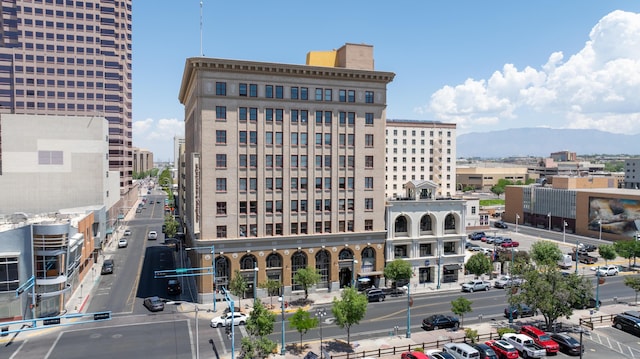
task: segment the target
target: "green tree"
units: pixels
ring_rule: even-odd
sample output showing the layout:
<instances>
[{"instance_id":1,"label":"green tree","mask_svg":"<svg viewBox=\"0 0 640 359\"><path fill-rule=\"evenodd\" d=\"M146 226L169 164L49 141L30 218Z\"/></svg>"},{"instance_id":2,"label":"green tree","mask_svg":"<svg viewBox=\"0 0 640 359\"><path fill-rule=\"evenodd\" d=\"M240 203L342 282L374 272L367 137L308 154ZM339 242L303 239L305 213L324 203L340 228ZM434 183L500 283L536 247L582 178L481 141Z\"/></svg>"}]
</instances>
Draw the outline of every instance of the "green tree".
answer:
<instances>
[{"instance_id":1,"label":"green tree","mask_svg":"<svg viewBox=\"0 0 640 359\"><path fill-rule=\"evenodd\" d=\"M340 299L333 297L332 313L335 318L335 324L342 329L346 329L347 333L347 341L350 346L350 330L353 325L358 324L364 317L366 313L368 301L366 295L359 293L355 288L347 287L342 292Z\"/></svg>"},{"instance_id":2,"label":"green tree","mask_svg":"<svg viewBox=\"0 0 640 359\"><path fill-rule=\"evenodd\" d=\"M178 223L172 215L168 214L166 216L165 214L165 219L164 223L165 225L165 229L164 233L166 238L174 238L177 232L178 227Z\"/></svg>"},{"instance_id":3,"label":"green tree","mask_svg":"<svg viewBox=\"0 0 640 359\"><path fill-rule=\"evenodd\" d=\"M492 266L491 261L484 253L477 253L472 255L469 259L465 265L465 269L470 273L474 274L476 278L481 275L487 273L491 270Z\"/></svg>"},{"instance_id":4,"label":"green tree","mask_svg":"<svg viewBox=\"0 0 640 359\"><path fill-rule=\"evenodd\" d=\"M609 264L608 263L608 260L612 260L616 258L617 254L614 245L608 244L603 244L599 246L598 250L599 254L605 261L605 265Z\"/></svg>"},{"instance_id":5,"label":"green tree","mask_svg":"<svg viewBox=\"0 0 640 359\"><path fill-rule=\"evenodd\" d=\"M543 266L547 267L556 268L559 260L562 259L562 252L556 243L548 241L538 241L532 245L531 250L531 257L534 262L539 266Z\"/></svg>"},{"instance_id":6,"label":"green tree","mask_svg":"<svg viewBox=\"0 0 640 359\"><path fill-rule=\"evenodd\" d=\"M318 283L321 278L320 274L317 269L307 266L309 267L298 269L293 277L293 281L297 284L302 286L304 290L305 295L304 300L306 301L308 298L308 289L312 286Z\"/></svg>"},{"instance_id":7,"label":"green tree","mask_svg":"<svg viewBox=\"0 0 640 359\"><path fill-rule=\"evenodd\" d=\"M463 328L464 324L464 314L472 312L471 304L473 303L464 297L461 296L456 299L452 301L451 302L452 308L452 312L457 315L460 316L461 320L461 325Z\"/></svg>"},{"instance_id":8,"label":"green tree","mask_svg":"<svg viewBox=\"0 0 640 359\"><path fill-rule=\"evenodd\" d=\"M631 267L631 258L635 258L638 254L636 251L637 244L635 240L623 240L619 241L615 241L613 245L616 253L623 258L628 259L629 267Z\"/></svg>"},{"instance_id":9,"label":"green tree","mask_svg":"<svg viewBox=\"0 0 640 359\"><path fill-rule=\"evenodd\" d=\"M238 297L239 301L239 308L241 308L241 299L244 298L245 293L248 287L248 283L239 270L236 270L229 284L229 291L234 295Z\"/></svg>"},{"instance_id":10,"label":"green tree","mask_svg":"<svg viewBox=\"0 0 640 359\"><path fill-rule=\"evenodd\" d=\"M410 262L400 258L396 258L384 268L384 274L385 278L391 280L395 289L396 285L396 282L400 280L409 281L413 273L413 270Z\"/></svg>"},{"instance_id":11,"label":"green tree","mask_svg":"<svg viewBox=\"0 0 640 359\"><path fill-rule=\"evenodd\" d=\"M303 335L306 334L309 330L317 327L319 323L319 319L310 315L310 313L301 308L299 308L289 320L290 326L298 331L300 335L300 348L302 351L303 347L302 341L303 339Z\"/></svg>"},{"instance_id":12,"label":"green tree","mask_svg":"<svg viewBox=\"0 0 640 359\"><path fill-rule=\"evenodd\" d=\"M268 357L277 347L277 343L267 338L273 331L275 320L275 314L267 310L260 300L254 303L253 309L247 321L246 327L249 337L243 337L241 343L241 350L240 357L245 359L262 358Z\"/></svg>"},{"instance_id":13,"label":"green tree","mask_svg":"<svg viewBox=\"0 0 640 359\"><path fill-rule=\"evenodd\" d=\"M503 194L505 190L505 188L497 185L495 185L490 188L490 190L491 192L495 194L495 195L499 197L499 196Z\"/></svg>"},{"instance_id":14,"label":"green tree","mask_svg":"<svg viewBox=\"0 0 640 359\"><path fill-rule=\"evenodd\" d=\"M629 287L635 291L635 299L636 305L638 302L638 292L640 292L640 276L626 276L624 280L624 284Z\"/></svg>"},{"instance_id":15,"label":"green tree","mask_svg":"<svg viewBox=\"0 0 640 359\"><path fill-rule=\"evenodd\" d=\"M273 308L273 296L279 295L279 291L281 287L281 283L279 280L267 279L267 281L261 283L260 282L258 286L263 289L266 289L269 297L270 297L270 307Z\"/></svg>"},{"instance_id":16,"label":"green tree","mask_svg":"<svg viewBox=\"0 0 640 359\"><path fill-rule=\"evenodd\" d=\"M468 338L472 344L476 343L476 342L478 339L478 331L470 328L465 328L465 342Z\"/></svg>"}]
</instances>

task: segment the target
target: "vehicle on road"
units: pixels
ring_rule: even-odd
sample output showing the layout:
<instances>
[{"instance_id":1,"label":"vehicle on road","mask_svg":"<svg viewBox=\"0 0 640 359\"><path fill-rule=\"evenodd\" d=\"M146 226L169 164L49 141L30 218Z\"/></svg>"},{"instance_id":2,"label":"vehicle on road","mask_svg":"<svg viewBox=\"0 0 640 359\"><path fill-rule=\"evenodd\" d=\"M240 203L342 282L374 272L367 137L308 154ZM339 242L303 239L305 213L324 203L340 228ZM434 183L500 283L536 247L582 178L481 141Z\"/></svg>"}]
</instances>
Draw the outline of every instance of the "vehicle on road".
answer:
<instances>
[{"instance_id":1,"label":"vehicle on road","mask_svg":"<svg viewBox=\"0 0 640 359\"><path fill-rule=\"evenodd\" d=\"M503 221L498 221L494 222L494 227L503 229L507 229L508 227L508 225Z\"/></svg>"},{"instance_id":2,"label":"vehicle on road","mask_svg":"<svg viewBox=\"0 0 640 359\"><path fill-rule=\"evenodd\" d=\"M131 235L131 231L130 229L126 229L124 232L124 236L129 236Z\"/></svg>"},{"instance_id":3,"label":"vehicle on road","mask_svg":"<svg viewBox=\"0 0 640 359\"><path fill-rule=\"evenodd\" d=\"M439 314L435 314L430 316L423 319L422 324L422 328L426 330L436 330L446 328L452 328L457 329L459 326L459 319L455 317L451 316L443 315Z\"/></svg>"},{"instance_id":4,"label":"vehicle on road","mask_svg":"<svg viewBox=\"0 0 640 359\"><path fill-rule=\"evenodd\" d=\"M524 304L520 304L516 306L511 306L504 309L504 313L505 317L509 318L509 310L511 310L511 316L513 319L517 319L519 317L531 317L537 315L537 312L527 305Z\"/></svg>"},{"instance_id":5,"label":"vehicle on road","mask_svg":"<svg viewBox=\"0 0 640 359\"><path fill-rule=\"evenodd\" d=\"M534 342L534 340L526 335L522 334L510 333L505 333L502 337L503 341L504 340L516 348L516 349L523 358L541 358L546 356L546 349L538 344Z\"/></svg>"},{"instance_id":6,"label":"vehicle on road","mask_svg":"<svg viewBox=\"0 0 640 359\"><path fill-rule=\"evenodd\" d=\"M381 302L385 300L386 296L382 289L372 289L367 291L366 295L369 302L375 301L377 302Z\"/></svg>"},{"instance_id":7,"label":"vehicle on road","mask_svg":"<svg viewBox=\"0 0 640 359\"><path fill-rule=\"evenodd\" d=\"M515 347L507 342L503 340L489 340L484 343L489 346L496 354L500 359L515 359L519 358L519 354Z\"/></svg>"},{"instance_id":8,"label":"vehicle on road","mask_svg":"<svg viewBox=\"0 0 640 359\"><path fill-rule=\"evenodd\" d=\"M478 351L474 348L468 344L464 343L446 343L443 347L443 351L452 355L457 359L479 359L480 355Z\"/></svg>"},{"instance_id":9,"label":"vehicle on road","mask_svg":"<svg viewBox=\"0 0 640 359\"><path fill-rule=\"evenodd\" d=\"M408 352L403 352L401 355L401 359L431 359L429 356L422 352L416 351L406 351Z\"/></svg>"},{"instance_id":10,"label":"vehicle on road","mask_svg":"<svg viewBox=\"0 0 640 359\"><path fill-rule=\"evenodd\" d=\"M593 264L597 262L598 261L598 257L592 256L587 251L579 250L579 251L571 253L573 261L574 260L575 260L577 255L577 260L582 263L589 264Z\"/></svg>"},{"instance_id":11,"label":"vehicle on road","mask_svg":"<svg viewBox=\"0 0 640 359\"><path fill-rule=\"evenodd\" d=\"M176 279L169 279L167 282L167 293L170 295L179 295L181 292L181 287L180 282Z\"/></svg>"},{"instance_id":12,"label":"vehicle on road","mask_svg":"<svg viewBox=\"0 0 640 359\"><path fill-rule=\"evenodd\" d=\"M521 333L533 339L533 341L541 346L546 349L547 354L556 354L559 349L559 345L554 341L551 338L547 333L533 326L529 325L525 325L521 327L520 332Z\"/></svg>"},{"instance_id":13,"label":"vehicle on road","mask_svg":"<svg viewBox=\"0 0 640 359\"><path fill-rule=\"evenodd\" d=\"M569 355L580 355L580 353L584 353L584 347L581 346L579 341L573 337L566 333L553 333L549 336L559 345L559 351Z\"/></svg>"},{"instance_id":14,"label":"vehicle on road","mask_svg":"<svg viewBox=\"0 0 640 359\"><path fill-rule=\"evenodd\" d=\"M561 259L557 262L558 266L563 269L568 269L572 267L573 265L573 260L570 254L564 254Z\"/></svg>"},{"instance_id":15,"label":"vehicle on road","mask_svg":"<svg viewBox=\"0 0 640 359\"><path fill-rule=\"evenodd\" d=\"M478 343L474 344L470 345L475 348L478 351L480 355L479 359L498 359L497 355L493 349L487 345L483 343Z\"/></svg>"},{"instance_id":16,"label":"vehicle on road","mask_svg":"<svg viewBox=\"0 0 640 359\"><path fill-rule=\"evenodd\" d=\"M515 247L519 247L520 243L511 239L512 238L504 238L502 242L500 244L501 247L506 248Z\"/></svg>"},{"instance_id":17,"label":"vehicle on road","mask_svg":"<svg viewBox=\"0 0 640 359\"><path fill-rule=\"evenodd\" d=\"M162 299L157 296L152 296L154 297L149 297L144 299L143 304L148 310L152 312L163 311L164 309L164 301L162 301Z\"/></svg>"},{"instance_id":18,"label":"vehicle on road","mask_svg":"<svg viewBox=\"0 0 640 359\"><path fill-rule=\"evenodd\" d=\"M597 250L599 248L595 245L591 244L579 243L577 247L578 247L578 250L584 250L582 251L592 252Z\"/></svg>"},{"instance_id":19,"label":"vehicle on road","mask_svg":"<svg viewBox=\"0 0 640 359\"><path fill-rule=\"evenodd\" d=\"M636 336L640 336L640 318L636 316L625 313L622 313L615 316L613 320L613 326L618 329L625 331Z\"/></svg>"},{"instance_id":20,"label":"vehicle on road","mask_svg":"<svg viewBox=\"0 0 640 359\"><path fill-rule=\"evenodd\" d=\"M113 274L114 268L114 263L113 259L105 259L102 266L101 273L102 274Z\"/></svg>"},{"instance_id":21,"label":"vehicle on road","mask_svg":"<svg viewBox=\"0 0 640 359\"><path fill-rule=\"evenodd\" d=\"M507 288L512 286L513 285L518 286L522 284L523 280L520 278L516 277L512 278L511 276L505 275L500 277L494 281L494 287L497 288Z\"/></svg>"},{"instance_id":22,"label":"vehicle on road","mask_svg":"<svg viewBox=\"0 0 640 359\"><path fill-rule=\"evenodd\" d=\"M156 231L149 231L148 235L148 239L151 240L156 240L158 236Z\"/></svg>"},{"instance_id":23,"label":"vehicle on road","mask_svg":"<svg viewBox=\"0 0 640 359\"><path fill-rule=\"evenodd\" d=\"M597 268L596 270L596 274L600 276L614 276L618 274L619 272L618 266L612 265L608 265L606 266L602 266Z\"/></svg>"},{"instance_id":24,"label":"vehicle on road","mask_svg":"<svg viewBox=\"0 0 640 359\"><path fill-rule=\"evenodd\" d=\"M123 237L119 239L118 244L118 248L126 248L128 246L128 242L126 238Z\"/></svg>"},{"instance_id":25,"label":"vehicle on road","mask_svg":"<svg viewBox=\"0 0 640 359\"><path fill-rule=\"evenodd\" d=\"M137 208L136 211L136 213L142 213L142 208Z\"/></svg>"},{"instance_id":26,"label":"vehicle on road","mask_svg":"<svg viewBox=\"0 0 640 359\"><path fill-rule=\"evenodd\" d=\"M233 313L226 313L221 316L213 318L210 322L210 326L219 328L223 326L229 326L232 321L234 325L244 325L247 321L248 317L245 313L235 312Z\"/></svg>"},{"instance_id":27,"label":"vehicle on road","mask_svg":"<svg viewBox=\"0 0 640 359\"><path fill-rule=\"evenodd\" d=\"M471 292L484 290L485 291L489 291L491 287L491 283L487 281L479 280L472 280L462 284L461 289L464 292Z\"/></svg>"}]
</instances>

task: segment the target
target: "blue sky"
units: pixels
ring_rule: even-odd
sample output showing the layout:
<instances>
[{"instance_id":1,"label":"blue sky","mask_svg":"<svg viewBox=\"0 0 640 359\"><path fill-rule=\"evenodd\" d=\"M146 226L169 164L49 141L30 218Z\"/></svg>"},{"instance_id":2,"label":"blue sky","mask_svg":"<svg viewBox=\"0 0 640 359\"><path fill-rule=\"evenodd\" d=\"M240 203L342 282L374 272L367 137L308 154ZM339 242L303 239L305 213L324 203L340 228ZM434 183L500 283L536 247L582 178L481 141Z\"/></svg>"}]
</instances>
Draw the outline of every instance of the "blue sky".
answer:
<instances>
[{"instance_id":1,"label":"blue sky","mask_svg":"<svg viewBox=\"0 0 640 359\"><path fill-rule=\"evenodd\" d=\"M630 134L640 134L640 0L621 0L433 1L327 1L319 2L265 0L221 1L203 0L202 53L209 57L295 64L303 64L308 51L337 49L345 43L366 43L374 46L375 70L395 72L396 78L388 87L387 118L433 120L457 123L458 134L524 127L587 128ZM200 0L146 0L133 3L133 144L154 151L155 160L173 160L173 136L184 134L184 109L177 99L186 57L201 56Z\"/></svg>"}]
</instances>

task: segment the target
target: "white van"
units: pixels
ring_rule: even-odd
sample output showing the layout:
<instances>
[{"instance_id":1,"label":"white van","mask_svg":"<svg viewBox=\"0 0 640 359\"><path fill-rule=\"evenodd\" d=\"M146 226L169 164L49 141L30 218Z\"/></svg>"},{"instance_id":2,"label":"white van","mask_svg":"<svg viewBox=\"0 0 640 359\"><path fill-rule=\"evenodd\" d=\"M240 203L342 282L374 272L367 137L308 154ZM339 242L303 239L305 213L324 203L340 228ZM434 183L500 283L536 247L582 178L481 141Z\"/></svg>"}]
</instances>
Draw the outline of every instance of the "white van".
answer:
<instances>
[{"instance_id":1,"label":"white van","mask_svg":"<svg viewBox=\"0 0 640 359\"><path fill-rule=\"evenodd\" d=\"M568 269L572 267L573 265L573 260L571 255L565 254L564 254L560 260L558 262L558 266L563 269Z\"/></svg>"},{"instance_id":2,"label":"white van","mask_svg":"<svg viewBox=\"0 0 640 359\"><path fill-rule=\"evenodd\" d=\"M467 344L463 343L448 343L443 346L443 351L452 355L458 359L479 359L480 355L479 351Z\"/></svg>"}]
</instances>

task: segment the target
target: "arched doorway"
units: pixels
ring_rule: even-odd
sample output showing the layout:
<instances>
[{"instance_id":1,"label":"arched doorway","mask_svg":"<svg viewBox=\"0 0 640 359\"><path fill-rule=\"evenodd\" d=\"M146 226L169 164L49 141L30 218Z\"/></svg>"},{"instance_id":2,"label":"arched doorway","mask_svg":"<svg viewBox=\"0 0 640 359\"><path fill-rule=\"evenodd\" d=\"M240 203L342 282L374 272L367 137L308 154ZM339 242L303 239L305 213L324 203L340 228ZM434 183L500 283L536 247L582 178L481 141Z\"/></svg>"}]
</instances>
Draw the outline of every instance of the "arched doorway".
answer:
<instances>
[{"instance_id":1,"label":"arched doorway","mask_svg":"<svg viewBox=\"0 0 640 359\"><path fill-rule=\"evenodd\" d=\"M307 264L307 258L305 253L301 251L298 251L292 255L291 260L291 278L292 290L304 290L303 286L299 285L300 284L295 283L294 278L295 274L298 270L302 268L306 268Z\"/></svg>"},{"instance_id":2,"label":"arched doorway","mask_svg":"<svg viewBox=\"0 0 640 359\"><path fill-rule=\"evenodd\" d=\"M248 254L242 257L240 261L240 271L242 276L247 284L247 288L244 294L244 298L253 298L254 290L254 286L258 284L253 282L256 275L255 270L257 266L257 261L254 255Z\"/></svg>"},{"instance_id":3,"label":"arched doorway","mask_svg":"<svg viewBox=\"0 0 640 359\"><path fill-rule=\"evenodd\" d=\"M280 283L279 288L272 288L268 294L270 296L276 296L280 295L281 288L283 285L283 271L282 258L280 254L276 253L272 253L267 256L266 261L266 271L268 280L276 281Z\"/></svg>"},{"instance_id":4,"label":"arched doorway","mask_svg":"<svg viewBox=\"0 0 640 359\"><path fill-rule=\"evenodd\" d=\"M338 256L339 260L338 262L339 268L339 276L340 288L351 286L351 283L354 277L353 269L354 265L354 256L353 252L349 249L345 249L341 250Z\"/></svg>"},{"instance_id":5,"label":"arched doorway","mask_svg":"<svg viewBox=\"0 0 640 359\"><path fill-rule=\"evenodd\" d=\"M229 288L229 281L231 276L230 269L230 262L228 258L221 255L216 258L215 263L215 287L216 293L220 293L223 287L228 290Z\"/></svg>"},{"instance_id":6,"label":"arched doorway","mask_svg":"<svg viewBox=\"0 0 640 359\"><path fill-rule=\"evenodd\" d=\"M331 257L329 251L325 250L322 250L317 253L315 257L316 263L316 269L320 275L320 279L317 284L317 288L330 288L330 281Z\"/></svg>"}]
</instances>

